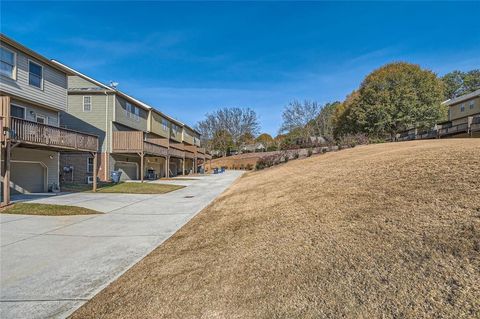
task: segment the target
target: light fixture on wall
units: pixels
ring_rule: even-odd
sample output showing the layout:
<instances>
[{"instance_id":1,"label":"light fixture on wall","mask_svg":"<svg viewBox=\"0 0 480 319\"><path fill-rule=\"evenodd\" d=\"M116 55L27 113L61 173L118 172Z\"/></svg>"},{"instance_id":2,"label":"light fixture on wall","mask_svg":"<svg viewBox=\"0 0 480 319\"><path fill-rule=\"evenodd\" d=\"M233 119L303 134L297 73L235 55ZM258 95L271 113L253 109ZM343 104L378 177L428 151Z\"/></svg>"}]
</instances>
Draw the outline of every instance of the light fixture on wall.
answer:
<instances>
[{"instance_id":1,"label":"light fixture on wall","mask_svg":"<svg viewBox=\"0 0 480 319\"><path fill-rule=\"evenodd\" d=\"M29 110L31 111L29 112L31 116L35 116L35 112L33 110Z\"/></svg>"},{"instance_id":2,"label":"light fixture on wall","mask_svg":"<svg viewBox=\"0 0 480 319\"><path fill-rule=\"evenodd\" d=\"M54 159L54 155L50 155L49 157L52 161Z\"/></svg>"}]
</instances>

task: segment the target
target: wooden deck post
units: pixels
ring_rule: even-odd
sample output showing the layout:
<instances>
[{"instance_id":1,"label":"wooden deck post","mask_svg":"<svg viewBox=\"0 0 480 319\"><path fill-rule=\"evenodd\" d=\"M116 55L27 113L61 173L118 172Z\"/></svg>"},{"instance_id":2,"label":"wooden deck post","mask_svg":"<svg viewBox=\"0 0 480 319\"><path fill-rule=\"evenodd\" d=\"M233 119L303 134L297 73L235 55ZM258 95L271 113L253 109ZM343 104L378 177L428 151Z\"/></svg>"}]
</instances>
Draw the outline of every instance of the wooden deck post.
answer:
<instances>
[{"instance_id":1,"label":"wooden deck post","mask_svg":"<svg viewBox=\"0 0 480 319\"><path fill-rule=\"evenodd\" d=\"M144 181L144 154L142 151L140 154L141 163L140 167L141 165L141 173L140 171L141 183L145 182Z\"/></svg>"},{"instance_id":2,"label":"wooden deck post","mask_svg":"<svg viewBox=\"0 0 480 319\"><path fill-rule=\"evenodd\" d=\"M5 142L5 146L3 150L4 153L2 157L4 158L3 173L3 200L1 206L5 206L9 205L10 201L10 172L11 150L11 144L10 140L7 139Z\"/></svg>"},{"instance_id":3,"label":"wooden deck post","mask_svg":"<svg viewBox=\"0 0 480 319\"><path fill-rule=\"evenodd\" d=\"M165 156L165 177L168 178L169 178L169 156L167 156L169 155Z\"/></svg>"},{"instance_id":4,"label":"wooden deck post","mask_svg":"<svg viewBox=\"0 0 480 319\"><path fill-rule=\"evenodd\" d=\"M96 192L97 188L97 158L98 154L99 153L95 152L93 154L93 186L92 191L95 192Z\"/></svg>"}]
</instances>

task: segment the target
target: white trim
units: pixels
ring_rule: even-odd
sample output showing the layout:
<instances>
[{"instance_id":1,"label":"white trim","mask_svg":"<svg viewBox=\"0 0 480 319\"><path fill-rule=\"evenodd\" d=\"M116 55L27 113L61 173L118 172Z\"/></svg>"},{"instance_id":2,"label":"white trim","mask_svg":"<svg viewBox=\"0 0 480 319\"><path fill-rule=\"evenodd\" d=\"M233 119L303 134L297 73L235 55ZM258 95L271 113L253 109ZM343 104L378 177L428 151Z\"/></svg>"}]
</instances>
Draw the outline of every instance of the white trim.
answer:
<instances>
[{"instance_id":1,"label":"white trim","mask_svg":"<svg viewBox=\"0 0 480 319\"><path fill-rule=\"evenodd\" d=\"M82 102L82 108L83 112L91 112L92 110L93 103L92 102L92 96L81 96L83 97ZM89 105L90 103L90 110L85 110L85 98L89 98L90 100Z\"/></svg>"},{"instance_id":2,"label":"white trim","mask_svg":"<svg viewBox=\"0 0 480 319\"><path fill-rule=\"evenodd\" d=\"M2 73L1 76L3 76L12 80L17 81L17 68L18 70L17 63L17 52L14 51L4 46L1 46L1 48L6 50L12 53L13 53L14 59L14 63L13 67L12 76L8 76Z\"/></svg>"},{"instance_id":3,"label":"white trim","mask_svg":"<svg viewBox=\"0 0 480 319\"><path fill-rule=\"evenodd\" d=\"M28 75L27 79L28 81L28 85L35 88L43 91L44 89L44 69L43 65L40 64L34 61L35 60L28 59ZM30 84L30 63L33 63L41 67L41 74L42 72L41 81L41 85L40 87Z\"/></svg>"}]
</instances>

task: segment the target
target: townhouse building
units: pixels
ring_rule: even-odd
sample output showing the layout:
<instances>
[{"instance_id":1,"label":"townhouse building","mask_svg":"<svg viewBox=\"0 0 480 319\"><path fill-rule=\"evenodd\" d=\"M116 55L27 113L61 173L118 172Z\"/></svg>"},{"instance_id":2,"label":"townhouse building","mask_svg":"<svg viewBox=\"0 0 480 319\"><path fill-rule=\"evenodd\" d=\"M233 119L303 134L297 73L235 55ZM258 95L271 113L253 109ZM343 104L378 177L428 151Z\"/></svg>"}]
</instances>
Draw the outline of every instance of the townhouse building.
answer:
<instances>
[{"instance_id":1,"label":"townhouse building","mask_svg":"<svg viewBox=\"0 0 480 319\"><path fill-rule=\"evenodd\" d=\"M476 90L476 91L456 97L442 103L448 107L448 121L441 124L439 128L441 134L454 134L460 136L476 136L480 137L480 89Z\"/></svg>"},{"instance_id":2,"label":"townhouse building","mask_svg":"<svg viewBox=\"0 0 480 319\"><path fill-rule=\"evenodd\" d=\"M180 175L197 172L199 166L204 165L205 160L211 157L200 146L200 134L191 128L156 109L113 87L106 85L71 68L56 61L52 61L61 67L67 69L71 73L68 77L68 100L67 107L61 114L61 123L67 128L77 130L85 130L97 135L99 139L98 150L99 157L98 166L98 175L101 180L108 181L112 171L121 171L121 180L134 180L155 179ZM61 175L63 181L88 182L92 175L92 158L85 154L64 153L60 157L60 161L63 168Z\"/></svg>"},{"instance_id":3,"label":"townhouse building","mask_svg":"<svg viewBox=\"0 0 480 319\"><path fill-rule=\"evenodd\" d=\"M41 55L33 51L3 34L0 34L0 135L1 150L2 204L8 204L10 200L10 193L25 193L59 191L59 168L60 152L74 152L80 154L87 154L95 162L98 146L98 139L94 131L85 132L67 129L60 127L61 121L60 113L67 110L67 92L69 71Z\"/></svg>"}]
</instances>

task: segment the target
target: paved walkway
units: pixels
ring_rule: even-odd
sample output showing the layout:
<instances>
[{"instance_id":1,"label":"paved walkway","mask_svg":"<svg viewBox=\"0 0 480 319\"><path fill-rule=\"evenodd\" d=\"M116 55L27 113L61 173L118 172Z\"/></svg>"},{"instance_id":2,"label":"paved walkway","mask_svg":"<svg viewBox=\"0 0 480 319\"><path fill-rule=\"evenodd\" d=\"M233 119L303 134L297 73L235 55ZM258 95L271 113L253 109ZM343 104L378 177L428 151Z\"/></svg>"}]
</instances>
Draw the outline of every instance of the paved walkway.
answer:
<instances>
[{"instance_id":1,"label":"paved walkway","mask_svg":"<svg viewBox=\"0 0 480 319\"><path fill-rule=\"evenodd\" d=\"M242 173L238 171L228 171L222 174L198 177L194 180L182 180L175 184L188 185L184 189L160 195L111 194L78 193L37 199L33 202L72 205L90 208L107 213L102 215L54 217L0 214L1 245L0 318L62 318L66 317L163 242L220 194Z\"/></svg>"}]
</instances>

